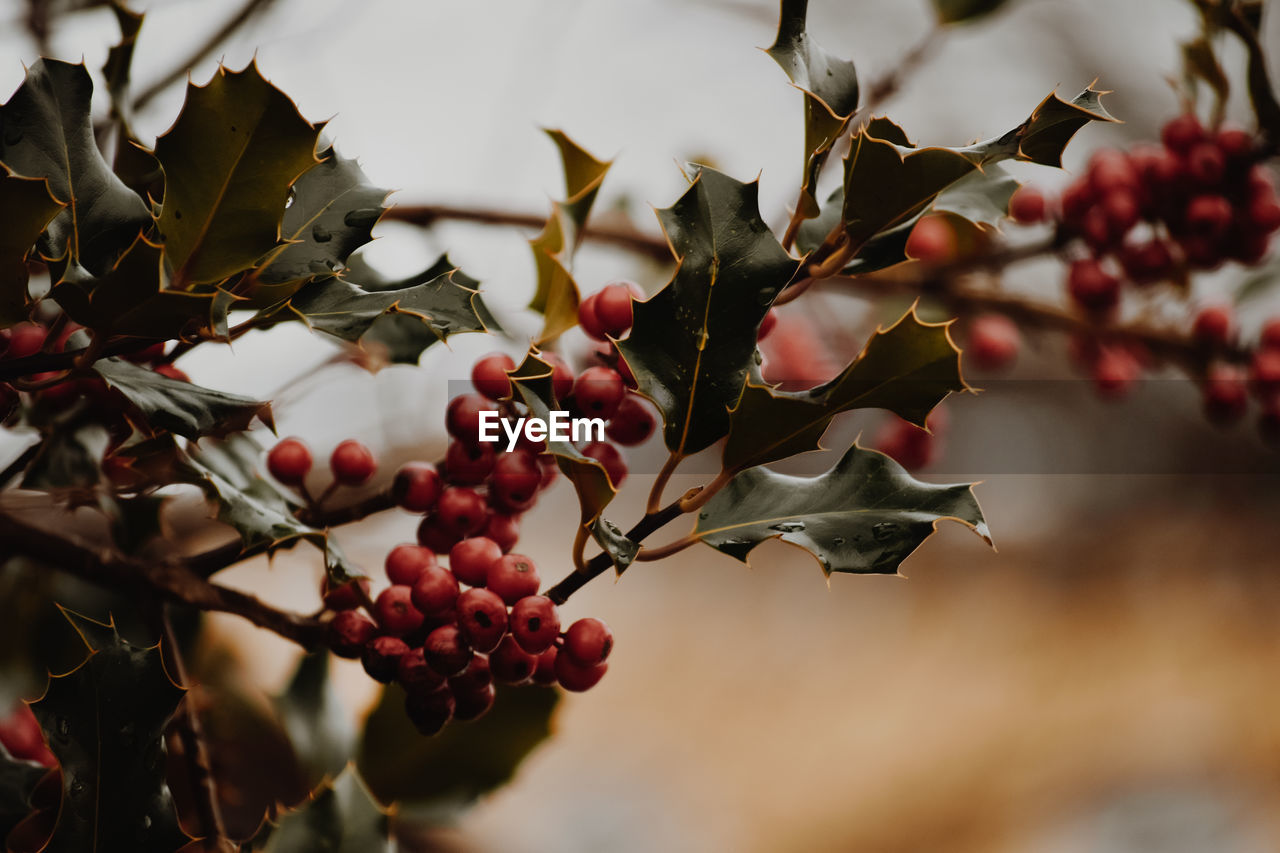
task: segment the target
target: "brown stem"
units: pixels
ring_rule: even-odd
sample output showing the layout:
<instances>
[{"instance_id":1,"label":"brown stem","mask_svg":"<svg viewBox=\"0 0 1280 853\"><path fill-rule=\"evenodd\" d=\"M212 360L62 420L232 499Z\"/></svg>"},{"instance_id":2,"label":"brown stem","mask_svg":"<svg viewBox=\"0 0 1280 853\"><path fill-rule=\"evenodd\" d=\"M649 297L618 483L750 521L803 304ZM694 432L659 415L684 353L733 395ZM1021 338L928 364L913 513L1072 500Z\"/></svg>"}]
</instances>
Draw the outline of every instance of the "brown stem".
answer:
<instances>
[{"instance_id":1,"label":"brown stem","mask_svg":"<svg viewBox=\"0 0 1280 853\"><path fill-rule=\"evenodd\" d=\"M586 571L586 565L584 555L586 546L590 536L588 525L580 524L576 533L572 553L572 559L576 572L582 572Z\"/></svg>"},{"instance_id":2,"label":"brown stem","mask_svg":"<svg viewBox=\"0 0 1280 853\"><path fill-rule=\"evenodd\" d=\"M658 473L648 497L646 508L646 513L650 515L657 513L661 505L662 495L668 482L678 466L682 458L680 454L672 452Z\"/></svg>"},{"instance_id":3,"label":"brown stem","mask_svg":"<svg viewBox=\"0 0 1280 853\"><path fill-rule=\"evenodd\" d=\"M444 205L394 205L384 213L384 220L400 221L421 226L428 226L442 220L463 221L489 225L521 227L537 230L545 226L546 215L500 210ZM649 257L658 261L668 262L672 260L672 253L665 239L644 232L632 226L615 227L589 224L579 235L585 239L617 246Z\"/></svg>"},{"instance_id":4,"label":"brown stem","mask_svg":"<svg viewBox=\"0 0 1280 853\"><path fill-rule=\"evenodd\" d=\"M700 541L697 536L691 534L665 545L651 547L647 546L641 548L634 559L639 562L648 561L654 561L662 559L684 550Z\"/></svg>"},{"instance_id":5,"label":"brown stem","mask_svg":"<svg viewBox=\"0 0 1280 853\"><path fill-rule=\"evenodd\" d=\"M315 618L277 609L246 593L211 583L184 564L147 563L114 553L110 550L80 543L0 513L0 554L22 555L100 586L129 594L154 595L161 600L185 604L201 610L232 613L307 648L317 647L323 638L325 626Z\"/></svg>"},{"instance_id":6,"label":"brown stem","mask_svg":"<svg viewBox=\"0 0 1280 853\"><path fill-rule=\"evenodd\" d=\"M197 706L198 685L191 683L186 672L181 652L172 627L167 608L162 605L160 616L163 646L168 652L166 663L170 668L170 674L187 692L181 704L181 714L177 723L177 730L182 742L199 823L198 833L203 837L204 850L217 850L225 834L225 830L210 761Z\"/></svg>"},{"instance_id":7,"label":"brown stem","mask_svg":"<svg viewBox=\"0 0 1280 853\"><path fill-rule=\"evenodd\" d=\"M678 503L682 513L690 513L698 510L707 503L732 480L737 472L723 468L709 484L681 498Z\"/></svg>"},{"instance_id":8,"label":"brown stem","mask_svg":"<svg viewBox=\"0 0 1280 853\"><path fill-rule=\"evenodd\" d=\"M247 0L236 14L198 46L194 52L172 68L169 72L146 88L137 97L134 104L136 110L141 110L157 96L174 84L184 79L188 74L191 68L212 55L221 45L254 17L272 4L276 0Z\"/></svg>"}]
</instances>

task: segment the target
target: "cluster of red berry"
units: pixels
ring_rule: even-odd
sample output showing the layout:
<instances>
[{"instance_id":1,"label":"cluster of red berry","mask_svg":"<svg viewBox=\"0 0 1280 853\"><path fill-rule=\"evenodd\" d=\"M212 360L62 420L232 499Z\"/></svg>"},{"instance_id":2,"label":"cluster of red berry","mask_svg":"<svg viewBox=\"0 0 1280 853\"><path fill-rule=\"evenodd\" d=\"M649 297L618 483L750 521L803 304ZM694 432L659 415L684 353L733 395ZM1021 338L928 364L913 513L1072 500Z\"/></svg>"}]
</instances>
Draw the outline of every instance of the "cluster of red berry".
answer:
<instances>
[{"instance_id":1,"label":"cluster of red berry","mask_svg":"<svg viewBox=\"0 0 1280 853\"><path fill-rule=\"evenodd\" d=\"M927 429L923 429L896 415L890 415L877 432L873 447L909 470L917 470L929 466L940 456L944 437L949 424L949 415L945 407L940 405L931 412L926 420Z\"/></svg>"}]
</instances>

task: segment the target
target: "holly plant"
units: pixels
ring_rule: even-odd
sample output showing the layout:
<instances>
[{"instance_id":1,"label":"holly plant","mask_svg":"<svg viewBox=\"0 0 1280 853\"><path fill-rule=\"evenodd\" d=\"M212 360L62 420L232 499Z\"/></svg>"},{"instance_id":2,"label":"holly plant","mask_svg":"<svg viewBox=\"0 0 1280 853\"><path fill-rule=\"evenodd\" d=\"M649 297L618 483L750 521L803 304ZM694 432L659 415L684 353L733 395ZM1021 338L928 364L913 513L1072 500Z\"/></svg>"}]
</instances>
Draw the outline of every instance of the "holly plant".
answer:
<instances>
[{"instance_id":1,"label":"holly plant","mask_svg":"<svg viewBox=\"0 0 1280 853\"><path fill-rule=\"evenodd\" d=\"M1142 374L1171 367L1199 382L1209 418L1228 424L1257 408L1264 435L1280 433L1280 319L1245 341L1228 306L1192 304L1189 281L1224 264L1263 267L1280 213L1269 164L1280 146L1280 116L1258 38L1259 2L1197 0L1205 36L1185 48L1187 109L1166 124L1159 144L1099 152L1059 199L1017 182L1005 163L1058 167L1077 132L1114 121L1093 84L1011 108L1009 121L975 144L920 139L877 112L924 49L869 82L809 31L805 0L782 0L771 57L804 101L793 212L775 228L758 207L758 185L698 163L683 166L684 190L656 211L656 224L593 225L591 211L611 166L554 130L566 188L530 245L533 275L504 283L541 327L517 358L485 298L492 290L443 256L413 276L388 278L361 256L381 219L529 224L517 216L420 205L397 206L254 63L187 84L183 106L158 139L139 138L130 118L155 92L134 93L130 70L143 16L112 3L121 34L101 71L105 92L84 65L37 57L0 110L0 417L15 452L0 476L5 624L16 705L0 730L4 834L8 851L389 850L393 828L460 808L503 781L544 736L561 693L587 691L608 675L614 633L572 600L587 583L695 547L746 563L758 545L775 538L810 553L823 574L894 574L942 521L956 521L991 542L972 484L927 483L911 473L936 458L948 396L973 393L962 367L993 373L1015 360L1024 333L1068 332L1077 361L1108 397L1122 395ZM301 438L275 436L271 401L200 386L182 370L188 353L286 324L302 325L363 367L414 369L427 350L462 333L494 336L496 352L474 362L471 386L438 413L451 440L444 458L411 461L390 472L357 437L336 445L324 473ZM306 651L286 691L266 702L247 694L208 650L204 614L230 613ZM299 549L324 568L319 611L287 611L217 577L228 568L285 549ZM821 301L841 289L882 298L909 293L908 308L844 353L825 346L785 304ZM418 516L417 541L389 548L379 584L340 547L343 528L384 512ZM597 239L654 260L653 279L582 288L573 273L576 250ZM331 656L357 659L384 692L360 736L345 730L329 677ZM578 505L564 515L562 558L538 563L520 552L521 517L546 493ZM1228 80L1213 52L1225 32L1245 45L1255 127L1222 124ZM1035 300L1000 287L1001 271L1032 258L1061 258L1067 291ZM662 448L664 459L638 518L616 508L628 478L628 447ZM554 419L557 411L604 425L595 435L484 434L484 424ZM837 415L867 408L888 413L890 426L870 444L823 441ZM973 24L1003 3L935 0L938 32ZM670 479L695 453L717 461L701 486L671 495ZM1151 291L1188 310L1161 325L1126 308ZM194 501L216 530L177 542L175 515ZM826 470L799 477L777 463L825 449ZM1190 98L1208 85L1208 108Z\"/></svg>"}]
</instances>

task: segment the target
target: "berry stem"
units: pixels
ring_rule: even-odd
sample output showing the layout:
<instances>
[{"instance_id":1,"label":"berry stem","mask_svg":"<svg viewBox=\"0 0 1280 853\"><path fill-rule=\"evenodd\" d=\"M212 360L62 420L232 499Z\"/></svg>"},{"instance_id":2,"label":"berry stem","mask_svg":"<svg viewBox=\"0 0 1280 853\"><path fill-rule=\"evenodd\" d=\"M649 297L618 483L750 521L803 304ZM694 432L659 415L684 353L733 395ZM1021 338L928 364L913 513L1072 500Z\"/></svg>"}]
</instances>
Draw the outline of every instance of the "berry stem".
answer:
<instances>
[{"instance_id":1,"label":"berry stem","mask_svg":"<svg viewBox=\"0 0 1280 853\"><path fill-rule=\"evenodd\" d=\"M678 504L682 513L695 512L708 502L731 481L737 470L722 469L720 473L708 484L686 495L679 500Z\"/></svg>"},{"instance_id":2,"label":"berry stem","mask_svg":"<svg viewBox=\"0 0 1280 853\"><path fill-rule=\"evenodd\" d=\"M655 561L668 557L685 549L697 543L701 539L692 533L682 538L663 545L642 547L635 557L635 561Z\"/></svg>"},{"instance_id":3,"label":"berry stem","mask_svg":"<svg viewBox=\"0 0 1280 853\"><path fill-rule=\"evenodd\" d=\"M545 595L558 605L563 604L573 594L591 580L606 572L614 564L607 553L601 553L587 562L582 572L576 570L546 591ZM654 513L648 513L637 522L626 534L627 538L638 543L682 514L679 507L679 501L675 501Z\"/></svg>"},{"instance_id":4,"label":"berry stem","mask_svg":"<svg viewBox=\"0 0 1280 853\"><path fill-rule=\"evenodd\" d=\"M588 526L585 524L580 524L576 533L572 553L573 564L577 573L583 573L587 571L587 565L585 559L585 549L590 535Z\"/></svg>"},{"instance_id":5,"label":"berry stem","mask_svg":"<svg viewBox=\"0 0 1280 853\"><path fill-rule=\"evenodd\" d=\"M657 475L649 494L646 506L646 514L649 516L657 514L660 510L663 491L682 459L681 455L673 450Z\"/></svg>"}]
</instances>

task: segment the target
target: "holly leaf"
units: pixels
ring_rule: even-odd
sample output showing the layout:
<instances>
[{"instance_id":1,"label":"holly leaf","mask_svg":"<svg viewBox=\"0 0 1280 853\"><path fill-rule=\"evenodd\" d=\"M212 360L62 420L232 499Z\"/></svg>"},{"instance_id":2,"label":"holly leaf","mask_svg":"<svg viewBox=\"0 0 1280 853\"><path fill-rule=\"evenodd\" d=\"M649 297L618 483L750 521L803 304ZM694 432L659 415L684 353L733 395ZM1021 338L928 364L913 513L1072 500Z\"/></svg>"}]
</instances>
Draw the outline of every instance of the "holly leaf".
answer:
<instances>
[{"instance_id":1,"label":"holly leaf","mask_svg":"<svg viewBox=\"0 0 1280 853\"><path fill-rule=\"evenodd\" d=\"M107 358L94 363L93 369L113 388L120 392L137 411L151 431L167 431L192 439L207 435L221 436L246 429L255 417L269 426L273 426L270 404L177 380L119 358Z\"/></svg>"},{"instance_id":2,"label":"holly leaf","mask_svg":"<svg viewBox=\"0 0 1280 853\"><path fill-rule=\"evenodd\" d=\"M743 562L759 543L775 537L811 552L828 576L833 572L896 574L902 562L932 533L940 519L955 520L967 525L990 544L990 534L970 484L938 485L920 482L886 455L859 447L856 442L831 470L812 478L791 476L758 467L741 472L700 511L693 535L708 545Z\"/></svg>"},{"instance_id":3,"label":"holly leaf","mask_svg":"<svg viewBox=\"0 0 1280 853\"><path fill-rule=\"evenodd\" d=\"M372 240L372 229L382 215L388 191L372 185L355 159L341 157L330 145L321 154L321 162L304 173L293 185L293 201L284 212L282 227L283 237L288 242L271 252L258 269L257 278L269 284L304 279L318 275L329 275L344 268L349 257L356 249Z\"/></svg>"},{"instance_id":4,"label":"holly leaf","mask_svg":"<svg viewBox=\"0 0 1280 853\"><path fill-rule=\"evenodd\" d=\"M109 271L99 278L88 276L76 267L69 267L53 289L52 296L74 321L105 334L115 334L165 340L216 335L217 315L225 316L225 307L220 307L218 292L194 292L173 290L165 287L163 275L163 247L148 240L140 234Z\"/></svg>"},{"instance_id":5,"label":"holly leaf","mask_svg":"<svg viewBox=\"0 0 1280 853\"><path fill-rule=\"evenodd\" d=\"M544 326L536 341L540 344L552 340L577 324L577 312L580 296L569 269L572 258L580 242L581 233L606 174L612 163L596 159L560 130L546 130L559 149L565 178L566 200L553 202L552 212L542 232L530 242L535 263L536 291L528 307L544 315Z\"/></svg>"},{"instance_id":6,"label":"holly leaf","mask_svg":"<svg viewBox=\"0 0 1280 853\"><path fill-rule=\"evenodd\" d=\"M440 823L454 817L482 795L508 782L522 761L550 734L552 714L560 699L557 690L534 686L511 687L499 684L493 709L476 722L450 724L436 736L424 737L416 732L405 713L405 692L399 685L389 685L366 721L357 765L375 795L384 802L398 802L401 814L411 820Z\"/></svg>"},{"instance_id":7,"label":"holly leaf","mask_svg":"<svg viewBox=\"0 0 1280 853\"><path fill-rule=\"evenodd\" d=\"M856 134L845 162L843 219L847 237L856 248L864 247L876 234L909 221L933 204L940 194L967 176L983 171L1001 160L1015 159L1060 167L1062 152L1076 131L1089 121L1115 121L1100 105L1102 92L1089 88L1068 103L1052 93L1017 127L999 137L962 148L910 147L903 136L891 133L892 124L868 125Z\"/></svg>"},{"instance_id":8,"label":"holly leaf","mask_svg":"<svg viewBox=\"0 0 1280 853\"><path fill-rule=\"evenodd\" d=\"M603 510L617 493L604 467L599 462L581 453L572 442L547 439L547 451L553 455L560 470L574 486L580 505L580 524L590 526L599 518ZM528 416L550 422L551 411L561 409L561 403L555 399L551 377L553 368L531 351L514 371L509 373L514 387L528 411Z\"/></svg>"},{"instance_id":9,"label":"holly leaf","mask_svg":"<svg viewBox=\"0 0 1280 853\"><path fill-rule=\"evenodd\" d=\"M45 435L36 455L26 469L21 488L68 494L72 504L81 504L102 484L101 463L110 442L110 437L105 427L98 423L61 424Z\"/></svg>"},{"instance_id":10,"label":"holly leaf","mask_svg":"<svg viewBox=\"0 0 1280 853\"><path fill-rule=\"evenodd\" d=\"M766 51L784 71L793 84L803 92L805 97L805 160L800 206L806 218L818 215L818 206L813 194L819 174L835 142L844 131L858 106L859 86L854 63L831 56L813 42L806 30L808 0L782 0L777 35L773 44Z\"/></svg>"},{"instance_id":11,"label":"holly leaf","mask_svg":"<svg viewBox=\"0 0 1280 853\"><path fill-rule=\"evenodd\" d=\"M960 351L949 337L949 323L926 323L919 318L914 308L887 329L877 329L861 352L839 375L824 385L803 392L780 392L765 384L749 380L731 414L731 428L723 452L723 467L736 471L821 448L820 441L832 419L841 412L870 408L887 409L922 428L930 411L951 393L969 390L960 373Z\"/></svg>"},{"instance_id":12,"label":"holly leaf","mask_svg":"<svg viewBox=\"0 0 1280 853\"><path fill-rule=\"evenodd\" d=\"M129 93L131 78L131 68L137 40L145 15L131 11L121 2L112 2L111 8L116 17L121 36L119 43L109 48L106 61L102 70L111 99L112 117L127 129L132 123L132 105ZM119 138L122 144L130 136L127 132Z\"/></svg>"},{"instance_id":13,"label":"holly leaf","mask_svg":"<svg viewBox=\"0 0 1280 853\"><path fill-rule=\"evenodd\" d=\"M29 68L24 82L0 111L0 160L16 175L46 179L52 195L66 207L49 222L40 249L49 259L67 259L96 274L105 270L151 217L142 199L113 174L95 143L90 107L93 82L84 65L43 58ZM28 223L25 217L19 220L25 229Z\"/></svg>"},{"instance_id":14,"label":"holly leaf","mask_svg":"<svg viewBox=\"0 0 1280 853\"><path fill-rule=\"evenodd\" d=\"M221 67L205 87L188 84L184 108L171 128L156 141L155 154L165 174L165 191L158 222L173 275L173 288L181 291L202 283L217 282L250 267L279 244L289 189L304 172L316 165L315 148L320 129L303 118L290 98L263 78L254 63L237 73Z\"/></svg>"},{"instance_id":15,"label":"holly leaf","mask_svg":"<svg viewBox=\"0 0 1280 853\"><path fill-rule=\"evenodd\" d=\"M63 796L53 834L44 850L48 853L131 850L141 853L172 853L191 839L181 830L165 777L164 729L186 691L166 675L159 646L137 648L120 637L113 624L105 624L62 610L89 648L89 656L75 669L65 675L51 677L45 694L31 706L62 769Z\"/></svg>"},{"instance_id":16,"label":"holly leaf","mask_svg":"<svg viewBox=\"0 0 1280 853\"><path fill-rule=\"evenodd\" d=\"M961 23L977 19L994 12L1004 6L1007 0L932 0L940 24L950 24Z\"/></svg>"},{"instance_id":17,"label":"holly leaf","mask_svg":"<svg viewBox=\"0 0 1280 853\"><path fill-rule=\"evenodd\" d=\"M0 164L0 211L3 211L4 227L0 229L0 328L5 328L27 319L29 307L28 274L25 259L48 224L65 206L52 195L47 179L17 177Z\"/></svg>"},{"instance_id":18,"label":"holly leaf","mask_svg":"<svg viewBox=\"0 0 1280 853\"><path fill-rule=\"evenodd\" d=\"M622 574L634 560L639 550L639 544L627 537L617 525L602 517L596 519L590 526L590 531L594 540L610 558L618 575Z\"/></svg>"},{"instance_id":19,"label":"holly leaf","mask_svg":"<svg viewBox=\"0 0 1280 853\"><path fill-rule=\"evenodd\" d=\"M269 551L300 540L308 541L324 553L329 582L339 585L364 577L364 573L345 557L331 533L304 524L293 515L299 500L257 473L264 449L246 433L235 433L222 440L206 440L184 452L180 451L173 479L198 485L216 506L218 519L237 530L245 547L265 546Z\"/></svg>"},{"instance_id":20,"label":"holly leaf","mask_svg":"<svg viewBox=\"0 0 1280 853\"><path fill-rule=\"evenodd\" d=\"M348 767L331 784L327 782L314 791L306 804L281 816L275 826L268 828L265 839L255 840L251 849L272 853L313 853L318 850L334 853L392 853L389 812L375 799L354 767Z\"/></svg>"},{"instance_id":21,"label":"holly leaf","mask_svg":"<svg viewBox=\"0 0 1280 853\"><path fill-rule=\"evenodd\" d=\"M4 838L21 821L32 811L31 796L37 784L48 770L37 762L16 759L0 742L0 838Z\"/></svg>"},{"instance_id":22,"label":"holly leaf","mask_svg":"<svg viewBox=\"0 0 1280 853\"><path fill-rule=\"evenodd\" d=\"M349 715L338 699L330 677L330 656L325 652L303 655L285 692L273 699L275 709L297 757L299 765L306 773L308 787L315 787L324 777L335 778L347 764L354 752L356 737Z\"/></svg>"},{"instance_id":23,"label":"holly leaf","mask_svg":"<svg viewBox=\"0 0 1280 853\"><path fill-rule=\"evenodd\" d=\"M755 355L758 326L772 303L797 270L798 262L787 254L759 215L756 182L744 184L704 166L697 171L687 192L671 207L657 213L679 264L671 281L649 300L634 303L634 322L630 335L617 346L636 377L640 391L657 405L664 418L664 440L670 452L684 456L708 447L729 431L729 407L737 401Z\"/></svg>"},{"instance_id":24,"label":"holly leaf","mask_svg":"<svg viewBox=\"0 0 1280 853\"><path fill-rule=\"evenodd\" d=\"M989 228L996 228L1008 214L1009 201L1020 184L1009 172L999 165L989 165L981 171L974 172L958 181L940 193L932 206L932 210L952 213L976 224Z\"/></svg>"}]
</instances>

